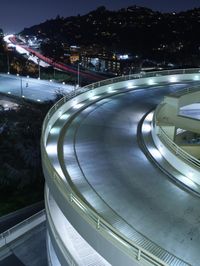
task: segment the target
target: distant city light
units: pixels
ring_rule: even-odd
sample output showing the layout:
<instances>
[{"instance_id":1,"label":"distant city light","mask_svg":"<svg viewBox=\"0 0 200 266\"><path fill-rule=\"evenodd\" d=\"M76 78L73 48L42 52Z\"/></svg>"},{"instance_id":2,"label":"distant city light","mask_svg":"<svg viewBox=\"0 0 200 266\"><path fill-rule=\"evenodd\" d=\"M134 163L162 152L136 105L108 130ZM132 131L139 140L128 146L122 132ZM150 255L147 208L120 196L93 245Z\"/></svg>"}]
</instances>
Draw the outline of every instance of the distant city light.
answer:
<instances>
[{"instance_id":1,"label":"distant city light","mask_svg":"<svg viewBox=\"0 0 200 266\"><path fill-rule=\"evenodd\" d=\"M120 54L119 59L125 60L130 58L129 57L126 53L125 55L121 55Z\"/></svg>"}]
</instances>

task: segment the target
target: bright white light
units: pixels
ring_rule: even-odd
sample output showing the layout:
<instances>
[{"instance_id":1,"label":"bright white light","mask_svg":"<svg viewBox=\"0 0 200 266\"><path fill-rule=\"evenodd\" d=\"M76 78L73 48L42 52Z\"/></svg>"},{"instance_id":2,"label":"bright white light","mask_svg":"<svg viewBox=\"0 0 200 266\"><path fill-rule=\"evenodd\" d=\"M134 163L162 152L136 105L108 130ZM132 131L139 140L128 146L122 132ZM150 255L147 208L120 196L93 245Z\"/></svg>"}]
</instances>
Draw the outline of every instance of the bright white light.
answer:
<instances>
[{"instance_id":1,"label":"bright white light","mask_svg":"<svg viewBox=\"0 0 200 266\"><path fill-rule=\"evenodd\" d=\"M65 85L65 82L61 83L64 85Z\"/></svg>"},{"instance_id":2,"label":"bright white light","mask_svg":"<svg viewBox=\"0 0 200 266\"><path fill-rule=\"evenodd\" d=\"M27 75L27 78L29 78L29 75Z\"/></svg>"},{"instance_id":3,"label":"bright white light","mask_svg":"<svg viewBox=\"0 0 200 266\"><path fill-rule=\"evenodd\" d=\"M12 35L8 35L4 37L4 41L7 43L11 43L12 42L8 39L14 37L14 35L10 34Z\"/></svg>"},{"instance_id":4,"label":"bright white light","mask_svg":"<svg viewBox=\"0 0 200 266\"><path fill-rule=\"evenodd\" d=\"M38 99L36 100L39 102L42 100Z\"/></svg>"},{"instance_id":5,"label":"bright white light","mask_svg":"<svg viewBox=\"0 0 200 266\"><path fill-rule=\"evenodd\" d=\"M8 75L10 75L10 72L7 72Z\"/></svg>"},{"instance_id":6,"label":"bright white light","mask_svg":"<svg viewBox=\"0 0 200 266\"><path fill-rule=\"evenodd\" d=\"M8 48L15 48L17 46L13 44L8 44Z\"/></svg>"},{"instance_id":7,"label":"bright white light","mask_svg":"<svg viewBox=\"0 0 200 266\"><path fill-rule=\"evenodd\" d=\"M149 86L150 84L150 86L156 84L153 79L149 79L147 82Z\"/></svg>"},{"instance_id":8,"label":"bright white light","mask_svg":"<svg viewBox=\"0 0 200 266\"><path fill-rule=\"evenodd\" d=\"M57 145L55 144L49 144L46 146L46 150L49 155L53 155L57 154Z\"/></svg>"},{"instance_id":9,"label":"bright white light","mask_svg":"<svg viewBox=\"0 0 200 266\"><path fill-rule=\"evenodd\" d=\"M25 98L24 94L23 96L22 94L22 98Z\"/></svg>"},{"instance_id":10,"label":"bright white light","mask_svg":"<svg viewBox=\"0 0 200 266\"><path fill-rule=\"evenodd\" d=\"M38 80L40 80L40 77L38 77Z\"/></svg>"},{"instance_id":11,"label":"bright white light","mask_svg":"<svg viewBox=\"0 0 200 266\"><path fill-rule=\"evenodd\" d=\"M130 57L126 54L122 55L120 55L119 58L123 60L125 60L129 58Z\"/></svg>"},{"instance_id":12,"label":"bright white light","mask_svg":"<svg viewBox=\"0 0 200 266\"><path fill-rule=\"evenodd\" d=\"M189 178L192 178L193 177L193 173L191 172L189 172L188 175Z\"/></svg>"},{"instance_id":13,"label":"bright white light","mask_svg":"<svg viewBox=\"0 0 200 266\"><path fill-rule=\"evenodd\" d=\"M138 87L133 84L133 83L129 82L127 88L130 89Z\"/></svg>"},{"instance_id":14,"label":"bright white light","mask_svg":"<svg viewBox=\"0 0 200 266\"><path fill-rule=\"evenodd\" d=\"M111 94L116 92L116 90L112 90L112 89L107 92Z\"/></svg>"},{"instance_id":15,"label":"bright white light","mask_svg":"<svg viewBox=\"0 0 200 266\"><path fill-rule=\"evenodd\" d=\"M53 127L52 129L51 127L50 134L54 134L54 135L59 133L60 132L60 128L58 127Z\"/></svg>"},{"instance_id":16,"label":"bright white light","mask_svg":"<svg viewBox=\"0 0 200 266\"><path fill-rule=\"evenodd\" d=\"M11 94L10 90L8 93L9 94Z\"/></svg>"},{"instance_id":17,"label":"bright white light","mask_svg":"<svg viewBox=\"0 0 200 266\"><path fill-rule=\"evenodd\" d=\"M52 82L51 78L50 81L51 82Z\"/></svg>"},{"instance_id":18,"label":"bright white light","mask_svg":"<svg viewBox=\"0 0 200 266\"><path fill-rule=\"evenodd\" d=\"M16 75L19 76L18 72Z\"/></svg>"},{"instance_id":19,"label":"bright white light","mask_svg":"<svg viewBox=\"0 0 200 266\"><path fill-rule=\"evenodd\" d=\"M194 80L199 80L199 76L197 75L195 75L194 78Z\"/></svg>"},{"instance_id":20,"label":"bright white light","mask_svg":"<svg viewBox=\"0 0 200 266\"><path fill-rule=\"evenodd\" d=\"M174 83L172 82L177 82L177 77L173 76L171 78L170 76L170 80L169 78L170 82Z\"/></svg>"},{"instance_id":21,"label":"bright white light","mask_svg":"<svg viewBox=\"0 0 200 266\"><path fill-rule=\"evenodd\" d=\"M91 100L95 100L101 97L99 96L95 95L90 98Z\"/></svg>"},{"instance_id":22,"label":"bright white light","mask_svg":"<svg viewBox=\"0 0 200 266\"><path fill-rule=\"evenodd\" d=\"M197 186L192 180L185 176L182 176L182 175L177 178L186 185L190 187L195 189Z\"/></svg>"},{"instance_id":23,"label":"bright white light","mask_svg":"<svg viewBox=\"0 0 200 266\"><path fill-rule=\"evenodd\" d=\"M153 119L153 117L154 113L152 112L150 113L146 116L145 121L151 122Z\"/></svg>"},{"instance_id":24,"label":"bright white light","mask_svg":"<svg viewBox=\"0 0 200 266\"><path fill-rule=\"evenodd\" d=\"M60 118L60 120L64 120L68 119L70 115L66 114L63 114Z\"/></svg>"},{"instance_id":25,"label":"bright white light","mask_svg":"<svg viewBox=\"0 0 200 266\"><path fill-rule=\"evenodd\" d=\"M29 52L28 51L18 45L16 45L16 51L21 54L27 54L28 56Z\"/></svg>"},{"instance_id":26,"label":"bright white light","mask_svg":"<svg viewBox=\"0 0 200 266\"><path fill-rule=\"evenodd\" d=\"M78 109L84 106L85 105L80 103L78 104L77 104L73 107L74 109Z\"/></svg>"},{"instance_id":27,"label":"bright white light","mask_svg":"<svg viewBox=\"0 0 200 266\"><path fill-rule=\"evenodd\" d=\"M151 125L146 123L145 122L142 126L142 131L146 133L150 132L151 130Z\"/></svg>"},{"instance_id":28,"label":"bright white light","mask_svg":"<svg viewBox=\"0 0 200 266\"><path fill-rule=\"evenodd\" d=\"M152 156L157 160L161 159L162 157L162 156L159 150L155 148L151 148L153 147L149 148L149 150Z\"/></svg>"}]
</instances>

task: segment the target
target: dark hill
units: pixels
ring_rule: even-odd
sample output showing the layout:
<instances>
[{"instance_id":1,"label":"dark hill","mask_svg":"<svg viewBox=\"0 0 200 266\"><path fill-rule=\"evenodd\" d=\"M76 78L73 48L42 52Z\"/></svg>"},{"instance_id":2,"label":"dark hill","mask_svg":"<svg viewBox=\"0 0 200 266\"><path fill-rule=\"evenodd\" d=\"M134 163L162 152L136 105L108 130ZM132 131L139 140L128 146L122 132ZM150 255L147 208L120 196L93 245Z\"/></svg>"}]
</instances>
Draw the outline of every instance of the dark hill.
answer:
<instances>
[{"instance_id":1,"label":"dark hill","mask_svg":"<svg viewBox=\"0 0 200 266\"><path fill-rule=\"evenodd\" d=\"M41 24L23 30L21 34L27 35L36 35L43 38L65 42L70 45L75 44L82 46L95 46L104 47L111 51L130 52L134 54L140 54L144 56L159 57L159 55L167 57L169 56L182 57L194 57L199 53L200 41L200 9L194 9L186 12L174 13L162 13L153 11L150 9L142 7L132 6L133 7L124 8L117 11L112 11L108 10L104 7L100 7L93 11L85 15L65 18L59 16L55 19L48 20Z\"/></svg>"}]
</instances>

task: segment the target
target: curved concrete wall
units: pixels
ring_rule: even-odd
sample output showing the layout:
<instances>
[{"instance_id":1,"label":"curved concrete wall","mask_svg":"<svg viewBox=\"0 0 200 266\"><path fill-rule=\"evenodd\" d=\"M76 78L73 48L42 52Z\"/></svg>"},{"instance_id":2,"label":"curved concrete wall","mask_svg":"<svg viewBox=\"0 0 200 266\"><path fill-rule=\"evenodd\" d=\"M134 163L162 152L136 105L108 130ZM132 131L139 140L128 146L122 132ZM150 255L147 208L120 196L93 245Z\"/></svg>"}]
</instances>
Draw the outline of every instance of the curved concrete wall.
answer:
<instances>
[{"instance_id":1,"label":"curved concrete wall","mask_svg":"<svg viewBox=\"0 0 200 266\"><path fill-rule=\"evenodd\" d=\"M94 96L102 98L115 93L125 90L137 88L150 87L156 84L173 83L179 81L188 81L199 80L200 78L199 69L194 73L186 74L182 71L178 71L178 75L161 76L161 73L154 73L152 77L147 77L138 79L128 80L124 77L121 78L124 80L116 83L100 86L104 83L98 83L100 87L90 86L91 89L79 95L72 99L65 97L56 104L48 113L44 123L41 141L42 160L45 177L49 190L63 214L65 215L81 235L105 258L113 265L119 266L124 265L153 265L166 265L165 263L143 249L132 243L113 228L104 221L101 218L98 214L91 210L87 203L80 200L79 195L74 194L74 192L63 178L57 172L52 163L46 148L48 138L51 130L55 123L66 111L71 109L74 106L81 103L86 100L91 99L91 103L95 101ZM66 258L58 244L55 235L53 235L53 227L50 222L50 218L47 214L48 225L53 245L59 258L60 262L64 265ZM79 110L74 110L72 116ZM71 116L65 119L67 123ZM48 206L48 197L45 202ZM90 218L92 214L94 218Z\"/></svg>"}]
</instances>

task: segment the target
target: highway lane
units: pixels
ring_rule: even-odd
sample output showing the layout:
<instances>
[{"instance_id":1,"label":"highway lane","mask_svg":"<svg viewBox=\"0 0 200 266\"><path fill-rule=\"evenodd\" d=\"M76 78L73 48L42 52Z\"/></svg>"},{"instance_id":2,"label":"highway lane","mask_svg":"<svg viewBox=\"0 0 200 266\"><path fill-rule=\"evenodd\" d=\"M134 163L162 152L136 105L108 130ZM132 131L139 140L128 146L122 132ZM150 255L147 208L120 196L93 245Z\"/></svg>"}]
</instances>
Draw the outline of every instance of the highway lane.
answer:
<instances>
[{"instance_id":1,"label":"highway lane","mask_svg":"<svg viewBox=\"0 0 200 266\"><path fill-rule=\"evenodd\" d=\"M0 217L0 233L2 233L11 228L17 224L21 222L26 219L35 214L43 209L44 209L44 201L41 201L20 209L6 215Z\"/></svg>"},{"instance_id":2,"label":"highway lane","mask_svg":"<svg viewBox=\"0 0 200 266\"><path fill-rule=\"evenodd\" d=\"M73 132L74 136L76 154L83 173L89 184L103 200L131 226L151 240L173 254L195 266L199 265L200 257L199 251L200 241L200 200L193 195L177 186L170 180L152 163L145 156L138 145L137 138L137 128L138 124L144 115L158 104L164 96L170 92L178 90L186 85L170 85L163 88L134 91L124 94L114 96L107 100L100 101L93 106L91 106L79 114L79 119L75 119L72 123L70 128ZM92 199L88 191L83 192L86 199L92 204ZM81 192L81 185L77 187Z\"/></svg>"},{"instance_id":3,"label":"highway lane","mask_svg":"<svg viewBox=\"0 0 200 266\"><path fill-rule=\"evenodd\" d=\"M85 78L94 82L94 81L98 81L106 78L103 78L105 77L95 73L89 73L86 71L79 70L74 67L65 64L60 62L58 62L49 57L45 56L39 52L29 47L24 43L20 40L15 37L14 35L6 39L16 46L23 48L25 52L27 51L35 56L39 59L51 66L60 70L76 75L79 73L79 75L83 78Z\"/></svg>"}]
</instances>

